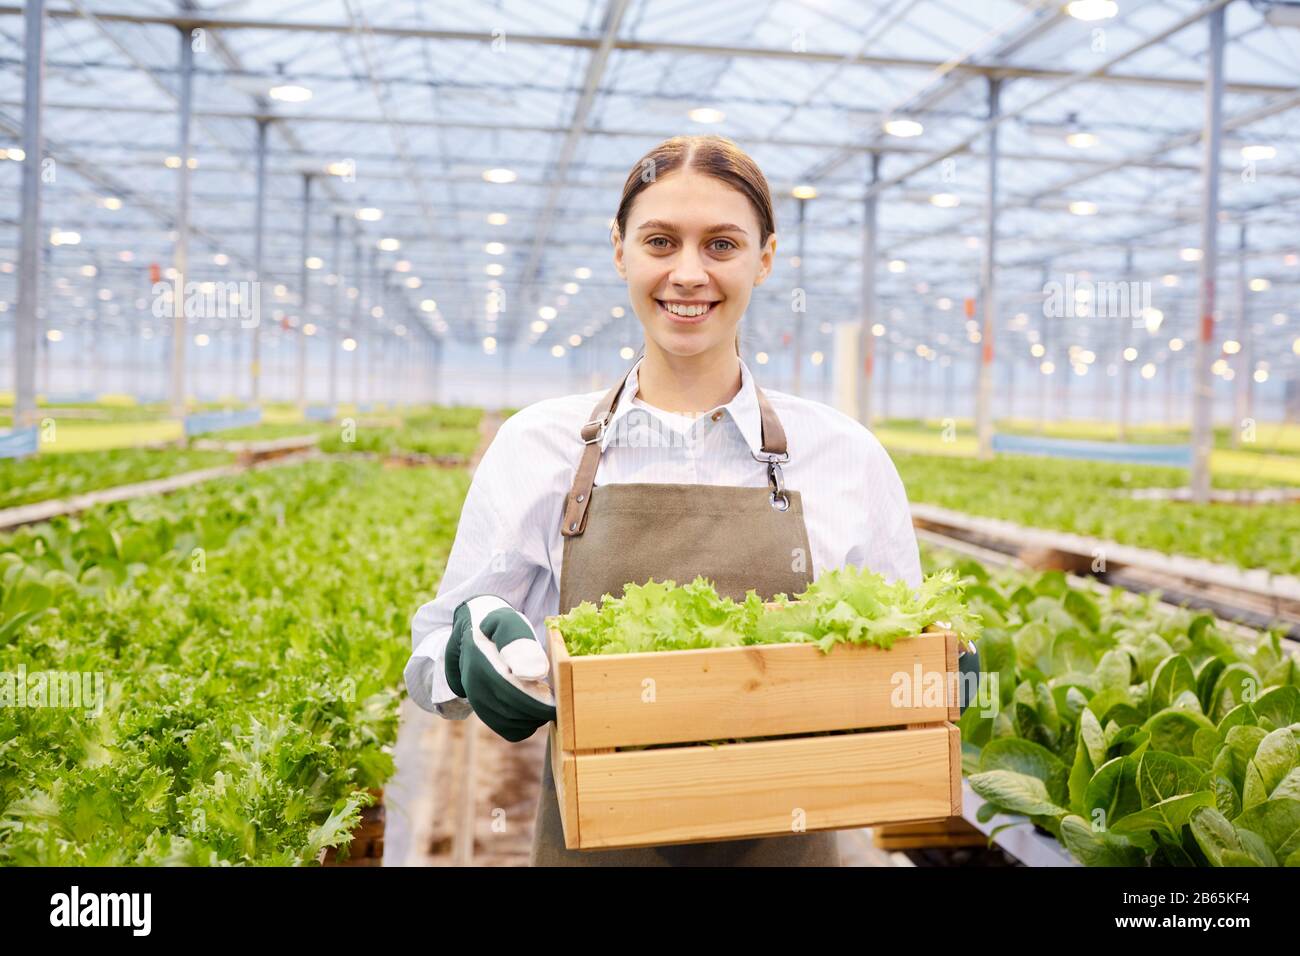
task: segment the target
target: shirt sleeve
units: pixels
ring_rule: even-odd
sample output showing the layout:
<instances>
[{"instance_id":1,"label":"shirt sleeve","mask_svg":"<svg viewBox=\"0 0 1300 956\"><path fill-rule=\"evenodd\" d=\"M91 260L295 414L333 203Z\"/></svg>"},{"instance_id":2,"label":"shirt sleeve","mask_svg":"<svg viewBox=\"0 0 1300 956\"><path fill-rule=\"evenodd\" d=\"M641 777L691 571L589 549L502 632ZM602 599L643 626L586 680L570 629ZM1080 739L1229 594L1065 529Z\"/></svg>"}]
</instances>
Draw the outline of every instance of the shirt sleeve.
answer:
<instances>
[{"instance_id":1,"label":"shirt sleeve","mask_svg":"<svg viewBox=\"0 0 1300 956\"><path fill-rule=\"evenodd\" d=\"M451 632L454 610L464 601L481 594L495 594L527 617L536 629L545 617L536 597L540 589L533 586L540 574L550 574L545 545L547 508L534 506L540 490L529 479L528 468L521 468L513 419L507 419L480 461L465 500L445 571L434 599L419 607L411 621L413 652L404 670L407 691L420 708L450 719L465 719L472 711L467 700L456 696L446 680L443 655Z\"/></svg>"},{"instance_id":2,"label":"shirt sleeve","mask_svg":"<svg viewBox=\"0 0 1300 956\"><path fill-rule=\"evenodd\" d=\"M879 492L871 507L876 509L880 523L877 536L872 546L872 559L869 566L882 574L888 581L903 580L916 590L922 582L919 548L912 520L908 498L897 469L885 448L872 436L875 447L873 477Z\"/></svg>"}]
</instances>

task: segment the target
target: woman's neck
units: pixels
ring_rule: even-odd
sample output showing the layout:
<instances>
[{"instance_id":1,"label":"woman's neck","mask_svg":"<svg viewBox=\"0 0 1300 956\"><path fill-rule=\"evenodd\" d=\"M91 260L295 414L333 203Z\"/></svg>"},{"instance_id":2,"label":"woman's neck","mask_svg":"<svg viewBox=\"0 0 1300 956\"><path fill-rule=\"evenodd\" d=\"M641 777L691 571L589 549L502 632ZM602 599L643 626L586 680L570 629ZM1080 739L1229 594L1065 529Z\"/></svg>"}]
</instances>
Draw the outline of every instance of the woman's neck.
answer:
<instances>
[{"instance_id":1,"label":"woman's neck","mask_svg":"<svg viewBox=\"0 0 1300 956\"><path fill-rule=\"evenodd\" d=\"M730 349L688 357L675 356L665 352L651 343L647 343L646 355L637 372L637 395L646 403L660 409L682 413L703 412L727 403L739 392L742 383L740 357Z\"/></svg>"}]
</instances>

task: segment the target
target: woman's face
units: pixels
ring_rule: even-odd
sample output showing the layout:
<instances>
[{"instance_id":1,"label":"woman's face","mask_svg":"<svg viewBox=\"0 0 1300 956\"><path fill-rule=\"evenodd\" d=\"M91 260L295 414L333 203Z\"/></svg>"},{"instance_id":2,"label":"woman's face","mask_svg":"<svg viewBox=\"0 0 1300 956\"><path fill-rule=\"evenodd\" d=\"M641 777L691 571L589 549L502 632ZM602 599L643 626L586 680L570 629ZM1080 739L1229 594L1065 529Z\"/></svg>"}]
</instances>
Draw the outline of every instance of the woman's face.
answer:
<instances>
[{"instance_id":1,"label":"woman's face","mask_svg":"<svg viewBox=\"0 0 1300 956\"><path fill-rule=\"evenodd\" d=\"M772 268L776 244L774 235L760 246L758 215L746 196L721 180L683 168L655 181L635 198L627 219L627 236L614 236L614 263L628 285L630 301L644 328L647 341L670 354L686 358L719 350L733 354L737 327L748 306L753 289L765 280Z\"/></svg>"}]
</instances>

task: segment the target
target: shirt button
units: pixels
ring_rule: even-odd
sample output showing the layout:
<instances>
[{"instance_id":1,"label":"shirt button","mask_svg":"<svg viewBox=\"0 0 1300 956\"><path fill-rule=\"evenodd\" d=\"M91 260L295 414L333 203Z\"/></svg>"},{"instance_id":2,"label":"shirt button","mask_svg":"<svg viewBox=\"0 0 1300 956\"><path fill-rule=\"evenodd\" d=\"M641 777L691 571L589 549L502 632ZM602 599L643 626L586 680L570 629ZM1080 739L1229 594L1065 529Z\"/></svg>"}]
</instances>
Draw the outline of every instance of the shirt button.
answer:
<instances>
[{"instance_id":1,"label":"shirt button","mask_svg":"<svg viewBox=\"0 0 1300 956\"><path fill-rule=\"evenodd\" d=\"M712 421L716 422L720 420L723 415L723 411L716 411L711 417Z\"/></svg>"}]
</instances>

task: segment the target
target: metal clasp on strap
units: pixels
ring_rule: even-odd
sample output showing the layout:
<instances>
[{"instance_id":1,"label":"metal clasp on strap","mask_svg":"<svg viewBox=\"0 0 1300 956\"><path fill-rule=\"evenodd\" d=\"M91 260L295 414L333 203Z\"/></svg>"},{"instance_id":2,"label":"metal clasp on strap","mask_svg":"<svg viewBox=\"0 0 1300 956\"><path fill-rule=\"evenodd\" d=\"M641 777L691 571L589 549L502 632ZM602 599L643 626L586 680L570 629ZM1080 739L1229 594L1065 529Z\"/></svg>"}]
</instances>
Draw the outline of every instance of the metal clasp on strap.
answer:
<instances>
[{"instance_id":1,"label":"metal clasp on strap","mask_svg":"<svg viewBox=\"0 0 1300 956\"><path fill-rule=\"evenodd\" d=\"M788 510L790 504L788 496L785 491L784 481L781 463L790 461L788 452L780 453L773 453L765 451L761 454L750 453L755 460L767 464L767 474L770 491L769 499L772 507L776 510L783 512Z\"/></svg>"},{"instance_id":2,"label":"metal clasp on strap","mask_svg":"<svg viewBox=\"0 0 1300 956\"><path fill-rule=\"evenodd\" d=\"M582 426L582 433L586 433L591 426L597 426L597 430L593 438L584 438L583 443L587 445L601 441L606 429L606 419L593 419Z\"/></svg>"}]
</instances>

